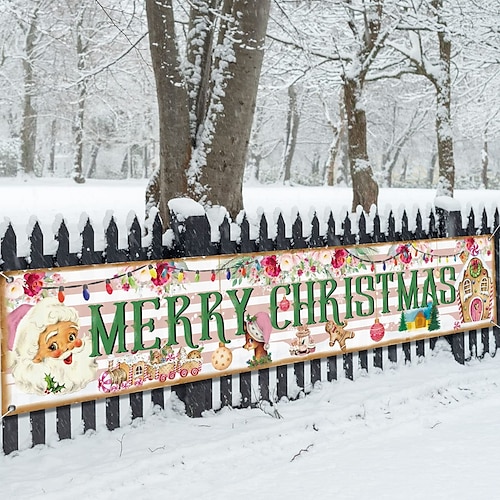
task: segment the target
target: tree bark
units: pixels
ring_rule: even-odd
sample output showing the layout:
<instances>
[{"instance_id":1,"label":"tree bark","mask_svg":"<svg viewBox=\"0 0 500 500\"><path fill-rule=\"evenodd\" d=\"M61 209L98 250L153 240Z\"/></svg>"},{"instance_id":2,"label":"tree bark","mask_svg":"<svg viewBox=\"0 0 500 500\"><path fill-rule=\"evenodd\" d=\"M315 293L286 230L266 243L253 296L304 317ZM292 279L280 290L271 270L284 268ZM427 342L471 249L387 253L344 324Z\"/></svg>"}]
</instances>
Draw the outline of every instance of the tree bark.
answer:
<instances>
[{"instance_id":1,"label":"tree bark","mask_svg":"<svg viewBox=\"0 0 500 500\"><path fill-rule=\"evenodd\" d=\"M203 201L209 204L225 206L232 217L236 217L243 208L242 183L251 131L264 52L264 44L270 8L270 0L235 0L225 4L231 4L231 12L224 12L223 15L231 15L236 22L235 31L227 34L234 37L234 57L227 61L227 77L224 92L220 97L219 103L223 110L216 118L216 132L211 143L206 151L206 165L202 168L198 183L204 191Z\"/></svg>"},{"instance_id":2,"label":"tree bark","mask_svg":"<svg viewBox=\"0 0 500 500\"><path fill-rule=\"evenodd\" d=\"M148 189L146 202L146 206L157 205L164 225L168 224L169 219L168 201L173 198L187 195L187 179L185 173L188 168L191 157L191 144L189 118L189 107L187 90L179 66L179 54L176 41L172 0L146 0L147 19L148 23L150 48L156 84L159 115L159 135L160 139L158 183L159 189Z\"/></svg>"},{"instance_id":3,"label":"tree bark","mask_svg":"<svg viewBox=\"0 0 500 500\"><path fill-rule=\"evenodd\" d=\"M288 95L289 99L288 104L287 120L285 132L285 141L282 164L282 172L281 179L284 184L289 183L291 179L291 167L296 146L300 117L297 105L297 93L294 85L293 84L288 87Z\"/></svg>"},{"instance_id":4,"label":"tree bark","mask_svg":"<svg viewBox=\"0 0 500 500\"><path fill-rule=\"evenodd\" d=\"M359 102L361 91L360 81L356 78L352 79L345 77L343 86L344 92L344 100L347 125L348 147L348 153L353 189L353 199L352 210L355 211L358 206L362 207L364 211L369 212L372 205L377 205L379 188L373 177L373 171L368 157L367 146L367 134L366 115Z\"/></svg>"},{"instance_id":5,"label":"tree bark","mask_svg":"<svg viewBox=\"0 0 500 500\"><path fill-rule=\"evenodd\" d=\"M190 108L192 113L196 117L191 130L194 139L200 127L203 123L207 110L209 91L211 79L211 59L213 48L217 22L215 14L216 9L222 0L192 0L191 6L188 35L187 58L190 65L191 73L188 79L188 84L190 99Z\"/></svg>"},{"instance_id":6,"label":"tree bark","mask_svg":"<svg viewBox=\"0 0 500 500\"><path fill-rule=\"evenodd\" d=\"M489 161L488 144L487 131L485 131L483 141L483 146L481 152L481 176L484 189L489 189L489 184L488 171Z\"/></svg>"},{"instance_id":7,"label":"tree bark","mask_svg":"<svg viewBox=\"0 0 500 500\"><path fill-rule=\"evenodd\" d=\"M85 114L85 104L87 91L85 78L81 78L77 86L78 92L77 109L73 124L73 138L74 142L73 163L73 170L72 177L75 182L84 184L85 180L83 173L83 134ZM81 76L85 68L86 50L86 44L82 33L83 25L83 12L81 12L76 27L76 42L77 66L80 76Z\"/></svg>"},{"instance_id":8,"label":"tree bark","mask_svg":"<svg viewBox=\"0 0 500 500\"><path fill-rule=\"evenodd\" d=\"M436 195L453 197L455 181L455 168L452 126L451 107L451 77L450 73L451 59L451 40L444 21L441 17L441 13L443 0L434 0L433 5L437 11L438 21L442 27L438 30L440 74L438 78L432 79L436 89L436 124L437 144L439 168L439 177Z\"/></svg>"},{"instance_id":9,"label":"tree bark","mask_svg":"<svg viewBox=\"0 0 500 500\"><path fill-rule=\"evenodd\" d=\"M33 67L33 61L36 43L36 36L38 17L38 6L32 15L31 22L29 26L25 44L25 56L23 60L24 84L24 97L21 134L21 166L22 172L30 175L34 175L35 167L36 145L37 137L37 113L33 104L33 95L35 84L35 79Z\"/></svg>"}]
</instances>

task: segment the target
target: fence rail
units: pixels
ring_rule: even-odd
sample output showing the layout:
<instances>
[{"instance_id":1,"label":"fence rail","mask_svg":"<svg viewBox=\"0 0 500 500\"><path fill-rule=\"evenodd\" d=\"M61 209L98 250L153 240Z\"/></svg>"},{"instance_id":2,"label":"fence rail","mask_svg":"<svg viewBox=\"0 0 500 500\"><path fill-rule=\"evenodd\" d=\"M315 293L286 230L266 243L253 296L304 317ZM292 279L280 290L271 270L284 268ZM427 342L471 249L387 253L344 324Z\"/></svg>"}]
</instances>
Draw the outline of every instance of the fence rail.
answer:
<instances>
[{"instance_id":1,"label":"fence rail","mask_svg":"<svg viewBox=\"0 0 500 500\"><path fill-rule=\"evenodd\" d=\"M405 211L398 220L392 212L383 222L377 214L370 218L363 213L358 216L347 214L343 220L336 220L331 213L322 225L317 215L313 216L309 227L305 228L300 214L293 222L288 233L284 217L280 214L272 227L264 214L255 226L245 216L237 226L226 218L214 232L206 215L186 217L178 213L171 213L170 244L165 246L161 221L157 215L146 231L135 217L127 232L127 248L119 248L120 229L112 218L104 233L105 248L96 251L96 234L89 220L79 235L81 243L79 251L70 252L70 242L74 240L64 220L55 234L44 234L36 222L29 238L29 251L27 255L19 255L16 233L10 224L0 239L0 269L4 271L150 260L173 259L179 257L241 253L389 242L485 234L492 234L495 241L495 267L499 269L499 233L500 216L497 208L490 218L484 209L478 218L472 209L463 224L461 212L432 209L424 218L419 210L412 225ZM285 365L126 395L109 397L98 401L90 401L17 415L5 415L2 419L2 448L5 453L45 443L54 436L58 439L66 439L103 425L112 431L133 419L145 417L152 407L164 408L167 400L175 394L185 405L187 414L195 417L210 409L217 410L224 406L249 407L265 400L273 402L285 397L294 398L301 392L308 393L317 381L331 381L343 377L353 380L359 370L383 369L389 363L410 362L434 349L439 339L433 338ZM495 356L500 344L500 327L495 326L448 335L444 339L451 348L457 362L462 363L473 357ZM49 255L44 254L45 238L53 238L57 243L57 249ZM497 270L495 278L497 311L499 306L500 274Z\"/></svg>"}]
</instances>

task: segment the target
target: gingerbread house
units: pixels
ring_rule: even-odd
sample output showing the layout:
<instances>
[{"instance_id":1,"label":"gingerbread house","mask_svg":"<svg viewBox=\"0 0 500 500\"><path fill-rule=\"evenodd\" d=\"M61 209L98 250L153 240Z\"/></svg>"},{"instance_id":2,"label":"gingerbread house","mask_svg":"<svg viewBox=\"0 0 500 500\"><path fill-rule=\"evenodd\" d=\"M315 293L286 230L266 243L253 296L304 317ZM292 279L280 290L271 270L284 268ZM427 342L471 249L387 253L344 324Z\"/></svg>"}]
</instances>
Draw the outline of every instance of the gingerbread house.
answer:
<instances>
[{"instance_id":1,"label":"gingerbread house","mask_svg":"<svg viewBox=\"0 0 500 500\"><path fill-rule=\"evenodd\" d=\"M489 272L480 258L474 256L466 266L462 279L458 286L458 293L460 301L460 311L464 322L476 322L488 319L490 318L492 295L493 297L492 280Z\"/></svg>"}]
</instances>

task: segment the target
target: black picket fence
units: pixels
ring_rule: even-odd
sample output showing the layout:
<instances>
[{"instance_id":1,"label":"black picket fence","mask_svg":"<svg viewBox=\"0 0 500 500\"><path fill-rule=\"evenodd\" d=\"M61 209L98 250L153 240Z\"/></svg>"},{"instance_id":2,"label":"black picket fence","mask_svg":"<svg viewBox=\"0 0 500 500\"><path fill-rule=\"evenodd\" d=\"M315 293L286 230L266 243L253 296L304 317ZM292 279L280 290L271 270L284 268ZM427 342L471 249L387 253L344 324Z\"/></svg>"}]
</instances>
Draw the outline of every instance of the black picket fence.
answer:
<instances>
[{"instance_id":1,"label":"black picket fence","mask_svg":"<svg viewBox=\"0 0 500 500\"><path fill-rule=\"evenodd\" d=\"M339 222L330 214L322 232L319 218L313 215L310 228L305 229L300 215L294 220L288 237L284 217L279 215L271 232L265 215L261 216L256 237L251 237L253 227L245 216L238 227L238 238L232 238L233 223L226 218L218 228L218 238L213 239L214 232L206 215L185 217L181 214L171 213L171 245L165 246L161 220L157 216L145 232L136 217L128 230L128 248L119 248L119 229L113 218L105 230L104 250L96 250L96 240L93 225L88 220L80 235L81 245L79 252L70 252L70 241L74 238L63 221L55 235L48 235L57 241L57 250L51 255L44 254L44 235L39 224L35 224L29 238L30 248L28 255L19 255L15 230L9 225L0 241L1 271L76 266L109 263L242 253L403 241L486 234L492 234L495 242L495 266L499 269L499 235L496 230L500 223L498 208L490 218L485 210L477 218L472 209L464 225L461 213L433 208L425 218L417 211L413 225L409 224L407 213L403 212L398 224L392 212L384 222L377 214L370 219L362 213L358 216L348 214ZM187 415L198 418L206 410L217 410L225 406L245 408L267 401L272 404L284 397L292 399L311 391L315 383L343 378L353 380L358 372L381 369L388 364L410 362L434 350L439 337L280 366L125 395L90 401L22 414L2 416L2 448L5 454L58 439L68 439L84 432L102 427L113 430L164 406L173 395L184 403ZM494 356L500 344L500 327L491 327L448 335L442 340L450 347L457 362L462 363L473 357ZM496 289L500 290L500 273L496 272Z\"/></svg>"}]
</instances>

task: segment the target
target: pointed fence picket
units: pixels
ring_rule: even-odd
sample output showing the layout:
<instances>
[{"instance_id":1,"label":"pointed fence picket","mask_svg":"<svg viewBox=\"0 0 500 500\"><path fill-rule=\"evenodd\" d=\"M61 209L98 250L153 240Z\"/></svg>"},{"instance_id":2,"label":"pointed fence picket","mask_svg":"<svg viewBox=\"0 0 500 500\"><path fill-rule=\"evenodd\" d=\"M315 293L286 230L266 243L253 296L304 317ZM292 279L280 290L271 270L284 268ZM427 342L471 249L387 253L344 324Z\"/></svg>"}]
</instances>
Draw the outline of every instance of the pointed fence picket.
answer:
<instances>
[{"instance_id":1,"label":"pointed fence picket","mask_svg":"<svg viewBox=\"0 0 500 500\"><path fill-rule=\"evenodd\" d=\"M128 244L126 248L119 247L120 229L112 217L104 233L104 250L95 250L96 234L89 219L79 235L81 244L78 252L70 252L70 241L75 240L63 219L56 234L44 235L38 222L34 224L29 240L29 255L19 255L15 231L9 224L0 241L0 271L73 266L146 260L174 259L178 257L259 252L267 251L417 240L493 233L495 241L496 268L499 269L499 213L496 209L491 221L483 209L476 226L477 216L471 208L464 227L461 214L435 208L424 218L419 210L412 227L404 211L398 223L392 211L384 222L377 213L369 218L362 212L357 219L349 214L337 222L330 212L323 232L318 217L314 215L307 231L300 215L291 223L291 236L287 236L285 218L279 213L272 231L268 230L270 223L264 214L259 218L257 238L251 239L251 224L245 215L239 224L237 240L232 237L233 223L225 218L218 228L218 240L212 241L213 232L206 215L187 217L172 212L170 230L173 236L171 246L163 245L163 230L160 218L156 215L146 231L135 217L127 231ZM58 407L54 410L40 410L18 415L2 417L2 450L7 454L19 449L47 442L47 429L54 428L59 439L70 438L82 431L94 430L104 423L109 430L120 427L129 418L143 418L150 407L164 408L166 400L174 394L185 404L187 415L198 417L205 411L225 406L250 407L265 399L273 403L284 397L295 398L301 392L309 392L317 381L332 381L342 377L353 380L359 370L383 369L386 364L410 361L435 348L437 339L427 339L336 356L269 368L137 393ZM496 326L446 336L456 360L461 364L474 357L494 356L500 344L500 328ZM57 243L57 250L48 256L44 252L44 238L53 238ZM500 273L496 272L496 289L500 291Z\"/></svg>"}]
</instances>

